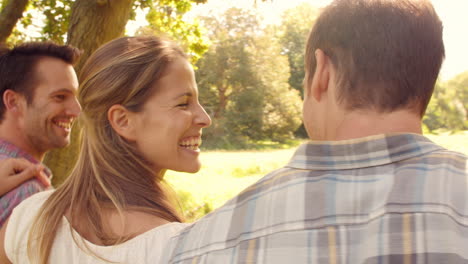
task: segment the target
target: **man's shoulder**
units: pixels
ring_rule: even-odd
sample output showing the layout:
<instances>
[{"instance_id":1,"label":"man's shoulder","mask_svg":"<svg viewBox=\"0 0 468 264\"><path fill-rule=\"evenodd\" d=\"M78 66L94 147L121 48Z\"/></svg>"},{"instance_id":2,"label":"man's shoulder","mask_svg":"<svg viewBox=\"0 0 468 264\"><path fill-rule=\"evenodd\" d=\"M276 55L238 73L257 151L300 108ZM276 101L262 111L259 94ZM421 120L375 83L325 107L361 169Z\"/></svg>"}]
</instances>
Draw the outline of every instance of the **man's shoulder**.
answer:
<instances>
[{"instance_id":1,"label":"man's shoulder","mask_svg":"<svg viewBox=\"0 0 468 264\"><path fill-rule=\"evenodd\" d=\"M468 159L468 155L464 153L454 150L449 149L442 147L441 148L441 149L430 154L444 155L448 158L456 158L464 160L466 160Z\"/></svg>"},{"instance_id":2,"label":"man's shoulder","mask_svg":"<svg viewBox=\"0 0 468 264\"><path fill-rule=\"evenodd\" d=\"M22 207L27 208L32 205L42 204L46 200L52 195L55 190L51 189L49 190L47 190L34 193L29 196L22 201L21 204L16 207L16 208L20 208Z\"/></svg>"},{"instance_id":3,"label":"man's shoulder","mask_svg":"<svg viewBox=\"0 0 468 264\"><path fill-rule=\"evenodd\" d=\"M34 157L28 152L22 149L16 145L4 139L0 138L0 159L11 158L23 158L33 163L39 163L41 162Z\"/></svg>"},{"instance_id":4,"label":"man's shoulder","mask_svg":"<svg viewBox=\"0 0 468 264\"><path fill-rule=\"evenodd\" d=\"M272 209L275 205L273 200L278 199L290 200L291 201L296 192L295 188L301 188L300 176L304 172L293 168L283 167L267 174L258 181L245 189L222 206L194 223L185 229L173 238L172 245L183 246L183 248L177 248L176 252L185 252L198 253L236 247L237 243L250 237L257 237L263 232L268 231L262 228L262 226L267 228L271 226L270 218L274 218L281 222L281 220L277 219L280 215L270 215ZM257 219L253 225L253 216ZM257 221L264 218L265 222Z\"/></svg>"},{"instance_id":5,"label":"man's shoulder","mask_svg":"<svg viewBox=\"0 0 468 264\"><path fill-rule=\"evenodd\" d=\"M433 167L437 165L446 165L445 169L449 169L456 168L460 170L463 170L468 173L468 168L467 164L468 160L468 155L460 152L448 149L436 144L433 144L441 148L435 150L405 161L402 163L413 163L418 165L422 167Z\"/></svg>"},{"instance_id":6,"label":"man's shoulder","mask_svg":"<svg viewBox=\"0 0 468 264\"><path fill-rule=\"evenodd\" d=\"M241 204L248 200L255 199L275 189L281 188L282 189L287 188L290 181L298 177L304 171L293 168L287 167L283 167L278 169L277 169L270 172L265 175L256 182L249 186L243 190L233 198L228 201L222 206L218 209L213 212L212 215L223 214L224 211L233 210Z\"/></svg>"},{"instance_id":7,"label":"man's shoulder","mask_svg":"<svg viewBox=\"0 0 468 264\"><path fill-rule=\"evenodd\" d=\"M8 154L4 152L3 153L0 149L0 160L1 160L9 158L14 158L14 156Z\"/></svg>"},{"instance_id":8,"label":"man's shoulder","mask_svg":"<svg viewBox=\"0 0 468 264\"><path fill-rule=\"evenodd\" d=\"M13 157L11 158L21 157L21 152L22 152L18 147L11 143L1 138L0 139L0 159L3 159Z\"/></svg>"},{"instance_id":9,"label":"man's shoulder","mask_svg":"<svg viewBox=\"0 0 468 264\"><path fill-rule=\"evenodd\" d=\"M23 183L17 187L1 197L0 198L0 227L7 220L13 210L24 201L38 193L40 193L45 190L46 190L38 180L34 178L27 181Z\"/></svg>"}]
</instances>

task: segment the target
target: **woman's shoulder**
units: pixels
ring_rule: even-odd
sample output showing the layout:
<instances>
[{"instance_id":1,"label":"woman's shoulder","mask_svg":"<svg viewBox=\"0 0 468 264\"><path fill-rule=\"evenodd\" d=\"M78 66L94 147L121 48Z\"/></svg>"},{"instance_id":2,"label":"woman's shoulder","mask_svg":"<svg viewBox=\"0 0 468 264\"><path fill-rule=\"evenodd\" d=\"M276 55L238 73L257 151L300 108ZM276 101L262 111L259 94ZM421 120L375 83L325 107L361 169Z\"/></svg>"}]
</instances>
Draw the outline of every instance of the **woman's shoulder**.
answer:
<instances>
[{"instance_id":1,"label":"woman's shoulder","mask_svg":"<svg viewBox=\"0 0 468 264\"><path fill-rule=\"evenodd\" d=\"M158 242L164 242L164 245L170 238L174 236L180 232L185 228L191 224L186 223L171 222L166 224L158 226L143 233L123 243L122 246L128 246L132 247L132 246L136 245L140 246L144 244L149 245L156 245L161 244Z\"/></svg>"},{"instance_id":2,"label":"woman's shoulder","mask_svg":"<svg viewBox=\"0 0 468 264\"><path fill-rule=\"evenodd\" d=\"M28 222L33 219L47 199L48 199L55 190L48 190L46 191L39 192L29 197L24 200L17 206L13 210L11 215L9 219L9 225L12 225L20 221L23 222Z\"/></svg>"},{"instance_id":3,"label":"woman's shoulder","mask_svg":"<svg viewBox=\"0 0 468 264\"><path fill-rule=\"evenodd\" d=\"M16 255L21 255L25 253L25 250L28 236L31 225L40 209L49 196L53 193L53 190L49 190L34 194L23 201L15 208L10 216L6 226L5 237L5 250L10 260L17 260ZM19 254L14 254L13 252L17 252Z\"/></svg>"},{"instance_id":4,"label":"woman's shoulder","mask_svg":"<svg viewBox=\"0 0 468 264\"><path fill-rule=\"evenodd\" d=\"M75 230L71 229L72 233L80 239L75 240L71 239L70 228L64 228L57 236L56 241L61 243L54 243L54 247L52 253L51 258L58 260L62 260L73 259L74 263L102 263L96 262L96 258L90 254L86 254L82 249L87 248L91 250L95 255L111 262L122 263L158 263L170 239L190 224L172 222L158 226L120 244L109 246L96 245L79 236Z\"/></svg>"},{"instance_id":5,"label":"woman's shoulder","mask_svg":"<svg viewBox=\"0 0 468 264\"><path fill-rule=\"evenodd\" d=\"M180 232L185 228L191 224L172 222L157 227L150 230L133 238L122 245L124 247L128 250L135 252L142 252L142 258L138 259L141 263L159 263L160 258L169 242L172 237L176 235Z\"/></svg>"},{"instance_id":6,"label":"woman's shoulder","mask_svg":"<svg viewBox=\"0 0 468 264\"><path fill-rule=\"evenodd\" d=\"M48 199L55 190L45 190L47 191L42 191L34 194L22 201L14 210L15 211L21 210L24 208L32 209L29 207L37 207L39 204L39 207Z\"/></svg>"},{"instance_id":7,"label":"woman's shoulder","mask_svg":"<svg viewBox=\"0 0 468 264\"><path fill-rule=\"evenodd\" d=\"M148 231L150 234L155 233L156 236L166 235L170 237L178 233L183 229L190 225L189 223L182 223L176 222L172 222L157 227L153 229ZM141 234L144 235L146 234Z\"/></svg>"},{"instance_id":8,"label":"woman's shoulder","mask_svg":"<svg viewBox=\"0 0 468 264\"><path fill-rule=\"evenodd\" d=\"M13 226L20 222L24 222L21 224L25 224L25 222L29 222L33 220L46 200L47 200L54 191L55 190L49 190L47 191L39 192L29 197L20 203L13 211L8 222L8 226Z\"/></svg>"}]
</instances>

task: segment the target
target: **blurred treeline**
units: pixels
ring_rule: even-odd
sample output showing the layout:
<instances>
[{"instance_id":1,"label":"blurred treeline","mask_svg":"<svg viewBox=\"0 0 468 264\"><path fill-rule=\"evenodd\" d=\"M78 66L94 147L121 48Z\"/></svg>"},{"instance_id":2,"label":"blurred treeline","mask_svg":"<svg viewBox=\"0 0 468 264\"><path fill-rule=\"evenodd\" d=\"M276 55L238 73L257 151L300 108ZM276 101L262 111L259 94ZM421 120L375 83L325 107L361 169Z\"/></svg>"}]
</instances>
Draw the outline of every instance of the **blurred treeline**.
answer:
<instances>
[{"instance_id":1,"label":"blurred treeline","mask_svg":"<svg viewBox=\"0 0 468 264\"><path fill-rule=\"evenodd\" d=\"M302 85L304 74L304 52L307 35L318 13L318 9L306 4L285 12L277 24L264 26L259 16L244 10L233 8L220 15L200 18L200 25L205 28L204 35L210 45L208 49L195 64L200 100L214 120L212 126L204 130L204 146L213 149L248 149L255 148L267 141L287 142L292 138L307 138L306 134L301 124L301 107ZM176 189L188 221L192 222L220 205L264 174L282 165L289 158L290 153L281 157L280 152L255 152L255 158L244 151L238 152L213 151L203 155L203 167L201 172L188 178L182 174L171 172L167 177ZM433 133L468 129L468 71L451 80L437 83L434 94L423 119L425 132ZM455 141L459 138L466 139L462 136L455 136Z\"/></svg>"},{"instance_id":2,"label":"blurred treeline","mask_svg":"<svg viewBox=\"0 0 468 264\"><path fill-rule=\"evenodd\" d=\"M241 9L231 8L218 17L202 17L201 21L206 30L210 45L208 50L197 63L197 77L200 93L200 99L214 120L212 127L206 129L206 144L209 148L226 149L248 148L262 141L270 141L283 142L292 138L306 138L307 136L301 123L300 107L301 109L302 83L304 76L304 53L306 40L310 29L320 11L308 4L304 4L286 11L276 25L262 26L260 17ZM468 130L468 71L448 81L436 83L434 94L423 119L424 132L435 133L443 131Z\"/></svg>"},{"instance_id":3,"label":"blurred treeline","mask_svg":"<svg viewBox=\"0 0 468 264\"><path fill-rule=\"evenodd\" d=\"M201 21L206 30L210 45L209 49L196 64L200 99L213 119L212 127L205 129L205 147L221 149L232 149L247 148L260 141L284 142L295 137L306 137L304 130L300 128L301 122L301 105L302 83L304 72L303 54L307 35L318 12L314 7L304 4L284 13L279 23L265 26L260 17L248 11L236 8L228 9L224 14L214 17L202 17Z\"/></svg>"},{"instance_id":4,"label":"blurred treeline","mask_svg":"<svg viewBox=\"0 0 468 264\"><path fill-rule=\"evenodd\" d=\"M423 120L424 128L427 132L436 133L442 131L451 131L468 130L468 71L466 71L447 81L437 83L435 87L434 93Z\"/></svg>"}]
</instances>

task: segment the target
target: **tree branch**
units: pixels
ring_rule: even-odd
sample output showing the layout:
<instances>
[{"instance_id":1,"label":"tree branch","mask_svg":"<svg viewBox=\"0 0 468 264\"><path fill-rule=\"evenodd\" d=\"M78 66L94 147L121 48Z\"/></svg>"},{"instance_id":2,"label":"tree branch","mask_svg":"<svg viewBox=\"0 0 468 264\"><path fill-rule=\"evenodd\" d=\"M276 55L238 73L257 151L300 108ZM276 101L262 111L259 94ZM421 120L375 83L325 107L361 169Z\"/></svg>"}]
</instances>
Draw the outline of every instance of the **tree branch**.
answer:
<instances>
[{"instance_id":1,"label":"tree branch","mask_svg":"<svg viewBox=\"0 0 468 264\"><path fill-rule=\"evenodd\" d=\"M29 0L7 0L3 8L0 13L0 43L4 43L11 34L18 20L22 17L24 10L25 10Z\"/></svg>"}]
</instances>

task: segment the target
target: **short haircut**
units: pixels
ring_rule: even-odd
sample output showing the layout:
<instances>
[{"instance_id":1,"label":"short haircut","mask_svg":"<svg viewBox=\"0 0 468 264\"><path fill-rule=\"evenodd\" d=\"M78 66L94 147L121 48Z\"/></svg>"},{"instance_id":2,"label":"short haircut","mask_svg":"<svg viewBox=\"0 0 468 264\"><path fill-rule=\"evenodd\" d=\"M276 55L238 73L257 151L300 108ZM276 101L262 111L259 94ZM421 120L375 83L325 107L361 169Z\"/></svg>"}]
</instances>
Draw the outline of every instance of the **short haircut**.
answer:
<instances>
[{"instance_id":1,"label":"short haircut","mask_svg":"<svg viewBox=\"0 0 468 264\"><path fill-rule=\"evenodd\" d=\"M20 44L11 49L4 47L0 47L0 91L2 98L3 98L3 93L8 89L24 95L29 105L32 103L34 96L34 90L37 79L35 75L35 68L40 59L44 57L50 57L60 59L67 63L73 65L79 57L81 52L78 49L68 45L60 45L50 42L30 42L28 43ZM0 121L3 120L5 109L3 99L0 102Z\"/></svg>"},{"instance_id":2,"label":"short haircut","mask_svg":"<svg viewBox=\"0 0 468 264\"><path fill-rule=\"evenodd\" d=\"M312 79L316 68L315 51L320 48L330 59L337 72L338 94L338 99L348 110L371 109L381 112L390 112L400 109L411 109L423 116L433 91L445 53L442 36L443 26L431 3L427 0L336 0L324 9L312 29L307 44L305 62L306 71L309 75L309 84Z\"/></svg>"}]
</instances>

